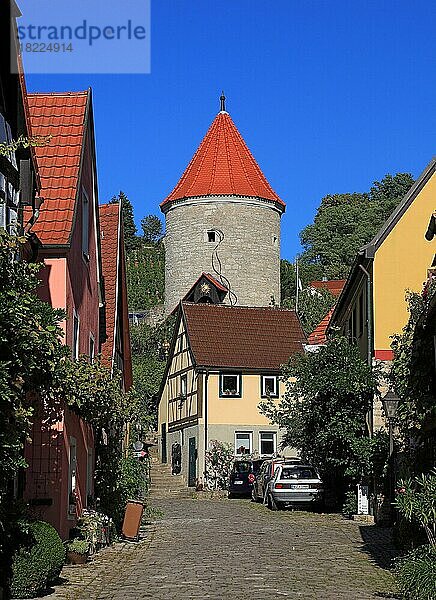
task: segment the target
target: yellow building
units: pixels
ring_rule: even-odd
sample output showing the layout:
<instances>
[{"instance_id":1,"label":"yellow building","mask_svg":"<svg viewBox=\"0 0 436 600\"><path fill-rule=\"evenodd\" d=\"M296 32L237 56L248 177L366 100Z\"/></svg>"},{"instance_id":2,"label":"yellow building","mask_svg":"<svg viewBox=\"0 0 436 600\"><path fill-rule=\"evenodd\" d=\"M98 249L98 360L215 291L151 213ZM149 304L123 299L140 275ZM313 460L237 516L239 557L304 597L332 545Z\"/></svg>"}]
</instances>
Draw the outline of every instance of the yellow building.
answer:
<instances>
[{"instance_id":1,"label":"yellow building","mask_svg":"<svg viewBox=\"0 0 436 600\"><path fill-rule=\"evenodd\" d=\"M362 248L357 255L344 288L338 300L329 325L329 331L336 327L358 345L362 355L370 363L375 359L386 361L392 361L391 336L401 332L408 319L407 305L405 298L407 290L421 292L423 285L434 262L436 249L433 241L430 245L423 235L427 228L429 217L435 210L436 200L436 157L429 164L372 241Z\"/></svg>"},{"instance_id":2,"label":"yellow building","mask_svg":"<svg viewBox=\"0 0 436 600\"><path fill-rule=\"evenodd\" d=\"M281 439L279 428L268 421L258 410L259 403L268 396L279 399L284 392L284 384L279 380L280 368L294 353L303 352L304 334L294 311L272 307L235 307L219 304L181 302L178 309L177 320L166 370L160 390L159 409L160 458L162 462L170 462L172 457L181 454L181 471L191 487L204 480L205 454L212 439L233 445L235 454L253 454L269 458L278 452ZM285 454L296 455L289 448Z\"/></svg>"}]
</instances>

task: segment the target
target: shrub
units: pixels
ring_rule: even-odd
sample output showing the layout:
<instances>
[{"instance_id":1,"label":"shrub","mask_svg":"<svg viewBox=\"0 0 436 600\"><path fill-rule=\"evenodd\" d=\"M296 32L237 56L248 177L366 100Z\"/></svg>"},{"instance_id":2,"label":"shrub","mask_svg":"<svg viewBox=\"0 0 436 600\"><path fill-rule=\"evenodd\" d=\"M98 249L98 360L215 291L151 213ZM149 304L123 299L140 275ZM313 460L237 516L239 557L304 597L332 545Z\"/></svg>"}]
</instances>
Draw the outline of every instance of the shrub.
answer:
<instances>
[{"instance_id":1,"label":"shrub","mask_svg":"<svg viewBox=\"0 0 436 600\"><path fill-rule=\"evenodd\" d=\"M206 483L209 488L215 490L220 489L222 490L227 489L232 465L234 460L234 455L232 446L229 444L221 442L217 440L211 440L208 451L206 453Z\"/></svg>"},{"instance_id":2,"label":"shrub","mask_svg":"<svg viewBox=\"0 0 436 600\"><path fill-rule=\"evenodd\" d=\"M424 545L410 552L404 556L396 559L394 573L400 590L404 597L409 600L434 600L436 597L436 547L433 545Z\"/></svg>"},{"instance_id":3,"label":"shrub","mask_svg":"<svg viewBox=\"0 0 436 600\"><path fill-rule=\"evenodd\" d=\"M13 557L12 574L10 588L11 598L25 598L34 597L45 589L46 585L54 581L60 574L65 557L65 548L56 530L50 524L40 521L36 521L29 524L29 528L33 538L32 544L28 547L22 547Z\"/></svg>"},{"instance_id":4,"label":"shrub","mask_svg":"<svg viewBox=\"0 0 436 600\"><path fill-rule=\"evenodd\" d=\"M358 507L357 502L357 494L355 490L348 490L345 495L345 500L341 511L343 516L349 518L353 515L357 514Z\"/></svg>"},{"instance_id":5,"label":"shrub","mask_svg":"<svg viewBox=\"0 0 436 600\"><path fill-rule=\"evenodd\" d=\"M91 554L112 543L116 536L116 530L112 519L102 513L95 510L88 509L84 509L81 517L78 521L77 528L78 538L85 541L88 545L88 549Z\"/></svg>"},{"instance_id":6,"label":"shrub","mask_svg":"<svg viewBox=\"0 0 436 600\"><path fill-rule=\"evenodd\" d=\"M400 513L410 522L417 522L424 530L430 544L436 545L436 469L429 473L399 482L397 492L395 503Z\"/></svg>"},{"instance_id":7,"label":"shrub","mask_svg":"<svg viewBox=\"0 0 436 600\"><path fill-rule=\"evenodd\" d=\"M67 550L70 552L74 552L80 554L88 554L89 548L89 542L85 540L82 540L76 539L69 542L68 542L67 546Z\"/></svg>"}]
</instances>

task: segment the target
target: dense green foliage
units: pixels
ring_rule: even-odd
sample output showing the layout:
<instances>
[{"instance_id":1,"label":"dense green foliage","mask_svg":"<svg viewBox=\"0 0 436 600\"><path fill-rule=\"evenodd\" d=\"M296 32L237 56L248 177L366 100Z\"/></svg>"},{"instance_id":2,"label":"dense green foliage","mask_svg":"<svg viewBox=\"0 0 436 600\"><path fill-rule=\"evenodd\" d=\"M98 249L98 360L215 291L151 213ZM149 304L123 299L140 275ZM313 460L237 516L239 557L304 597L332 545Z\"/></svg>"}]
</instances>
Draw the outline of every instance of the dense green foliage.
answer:
<instances>
[{"instance_id":1,"label":"dense green foliage","mask_svg":"<svg viewBox=\"0 0 436 600\"><path fill-rule=\"evenodd\" d=\"M128 299L130 311L140 311L164 303L164 281L165 253L163 244L159 244L155 246L149 246L143 245L128 254L127 263Z\"/></svg>"},{"instance_id":2,"label":"dense green foliage","mask_svg":"<svg viewBox=\"0 0 436 600\"><path fill-rule=\"evenodd\" d=\"M310 282L322 279L322 269L315 265L301 265L299 269L299 277L302 287L299 291L298 298L298 314L305 333L309 335L321 321L335 303L335 299L329 290L323 289L317 289L310 287ZM297 302L297 293L296 272L295 265L286 260L282 259L280 264L281 274L281 305L286 308L290 308L295 309Z\"/></svg>"},{"instance_id":3,"label":"dense green foliage","mask_svg":"<svg viewBox=\"0 0 436 600\"><path fill-rule=\"evenodd\" d=\"M73 552L78 554L87 555L89 551L89 542L85 540L79 539L75 539L68 542L67 547L68 552Z\"/></svg>"},{"instance_id":4,"label":"dense green foliage","mask_svg":"<svg viewBox=\"0 0 436 600\"><path fill-rule=\"evenodd\" d=\"M147 462L142 459L139 459L129 456L124 458L122 464L122 477L120 482L125 498L125 504L129 500L144 500L147 492L149 483L147 478L148 470Z\"/></svg>"},{"instance_id":5,"label":"dense green foliage","mask_svg":"<svg viewBox=\"0 0 436 600\"><path fill-rule=\"evenodd\" d=\"M386 456L386 441L385 436L371 440L367 435L366 418L377 390L377 373L361 359L358 349L344 338L335 338L315 352L293 356L283 370L282 374L286 384L286 393L277 405L271 400L261 403L260 411L286 431L282 444L298 449L303 457L319 468L327 486L335 493L343 494L349 484L371 474L374 465L384 463L383 459L374 460L377 453Z\"/></svg>"},{"instance_id":6,"label":"dense green foliage","mask_svg":"<svg viewBox=\"0 0 436 600\"><path fill-rule=\"evenodd\" d=\"M137 235L132 206L126 195L120 192L119 196L113 198L111 202L122 202L124 225L124 238L126 250L126 270L129 311L138 313L163 305L165 280L165 250L162 242L163 228L161 220L155 215L147 215L141 221L142 235ZM165 365L166 356L162 349L162 344L166 339L171 340L171 331L167 332L168 326L164 325L156 329L146 324L131 326L133 380L136 392L135 399L138 414L142 415L136 425L136 431L140 433L156 427L157 419L156 397Z\"/></svg>"},{"instance_id":7,"label":"dense green foliage","mask_svg":"<svg viewBox=\"0 0 436 600\"><path fill-rule=\"evenodd\" d=\"M65 558L65 548L56 530L50 524L40 521L29 523L29 528L31 537L27 546L20 548L13 558L12 575L10 590L12 598L25 598L34 597L44 590L46 586L55 580L60 574Z\"/></svg>"},{"instance_id":8,"label":"dense green foliage","mask_svg":"<svg viewBox=\"0 0 436 600\"><path fill-rule=\"evenodd\" d=\"M0 229L0 355L2 359L0 366L0 566L0 586L5 585L5 580L11 568L12 553L20 542L20 529L17 525L18 513L8 494L10 482L25 465L23 454L24 441L30 432L32 417L41 397L47 399L57 375L59 365L68 350L61 342L62 332L58 324L64 313L53 309L35 295L39 282L38 277L39 265L31 264L19 259L19 254L26 239L11 237Z\"/></svg>"},{"instance_id":9,"label":"dense green foliage","mask_svg":"<svg viewBox=\"0 0 436 600\"><path fill-rule=\"evenodd\" d=\"M118 529L121 525L126 501L130 490L129 483L126 488L125 465L123 454L123 442L128 424L133 428L142 427L145 419L143 403L141 398L134 389L127 393L122 390L120 373L112 372L98 361L90 363L86 357L82 357L77 361L65 360L60 371L59 385L55 395L61 398L94 428L96 447L95 492L99 498L101 510L112 517Z\"/></svg>"},{"instance_id":10,"label":"dense green foliage","mask_svg":"<svg viewBox=\"0 0 436 600\"><path fill-rule=\"evenodd\" d=\"M406 555L396 559L394 572L397 583L403 598L410 600L434 600L436 597L436 546L432 545L423 545L411 551Z\"/></svg>"},{"instance_id":11,"label":"dense green foliage","mask_svg":"<svg viewBox=\"0 0 436 600\"><path fill-rule=\"evenodd\" d=\"M171 317L158 327L152 327L144 323L131 328L132 361L136 393L143 403L144 417L143 430L155 429L157 425L157 396L164 372L175 319Z\"/></svg>"},{"instance_id":12,"label":"dense green foliage","mask_svg":"<svg viewBox=\"0 0 436 600\"><path fill-rule=\"evenodd\" d=\"M300 234L301 242L304 250L301 256L301 264L321 266L324 275L330 278L345 278L353 262L359 248L370 241L413 184L413 179L410 174L400 173L394 176L386 175L380 182L376 181L368 193L352 193L328 195L322 199L313 223L304 228Z\"/></svg>"},{"instance_id":13,"label":"dense green foliage","mask_svg":"<svg viewBox=\"0 0 436 600\"><path fill-rule=\"evenodd\" d=\"M429 544L436 546L436 471L434 470L430 473L421 475L399 482L396 497L396 505L401 515L407 520L411 522L416 522L426 533Z\"/></svg>"},{"instance_id":14,"label":"dense green foliage","mask_svg":"<svg viewBox=\"0 0 436 600\"><path fill-rule=\"evenodd\" d=\"M147 215L141 221L142 235L138 235L134 219L133 207L130 201L122 190L118 195L113 197L109 203L117 203L121 202L123 219L124 240L126 252L128 295L129 311L140 311L163 303L164 291L164 270L165 258L164 247L161 241L163 234L163 228L161 220L155 215Z\"/></svg>"},{"instance_id":15,"label":"dense green foliage","mask_svg":"<svg viewBox=\"0 0 436 600\"><path fill-rule=\"evenodd\" d=\"M326 315L335 302L335 298L329 290L323 289L309 288L302 289L298 297L298 315L304 331L308 335L311 333Z\"/></svg>"},{"instance_id":16,"label":"dense green foliage","mask_svg":"<svg viewBox=\"0 0 436 600\"><path fill-rule=\"evenodd\" d=\"M433 334L430 327L426 327L426 318L430 300L435 291L435 283L427 286L422 294L408 293L407 298L410 317L401 334L393 336L392 347L394 355L390 376L394 388L401 400L397 413L397 420L401 433L406 437L422 434L424 429L436 426L436 404L435 400L436 380L434 368L434 361Z\"/></svg>"},{"instance_id":17,"label":"dense green foliage","mask_svg":"<svg viewBox=\"0 0 436 600\"><path fill-rule=\"evenodd\" d=\"M47 393L51 386L59 362L67 351L61 342L62 331L57 324L64 315L37 298L35 291L40 283L37 276L39 266L16 259L23 240L11 237L0 229L0 353L2 360L0 367L0 504L6 491L6 484L16 473L19 467L24 465L22 454L23 444L30 427L30 421L38 395Z\"/></svg>"},{"instance_id":18,"label":"dense green foliage","mask_svg":"<svg viewBox=\"0 0 436 600\"><path fill-rule=\"evenodd\" d=\"M283 258L280 262L281 294L281 305L288 308L295 308L296 292L296 271L295 264ZM299 264L299 277L303 290L309 287L310 282L317 280L321 280L323 276L323 270L320 265L308 264Z\"/></svg>"}]
</instances>

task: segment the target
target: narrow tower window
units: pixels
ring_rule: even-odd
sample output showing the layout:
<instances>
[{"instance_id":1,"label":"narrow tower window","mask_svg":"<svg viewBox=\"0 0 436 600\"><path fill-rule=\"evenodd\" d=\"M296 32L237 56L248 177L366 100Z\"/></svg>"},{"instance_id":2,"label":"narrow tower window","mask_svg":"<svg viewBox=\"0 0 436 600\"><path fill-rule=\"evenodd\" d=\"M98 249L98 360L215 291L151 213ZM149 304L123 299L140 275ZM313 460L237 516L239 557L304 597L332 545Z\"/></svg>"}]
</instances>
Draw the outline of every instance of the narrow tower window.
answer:
<instances>
[{"instance_id":1,"label":"narrow tower window","mask_svg":"<svg viewBox=\"0 0 436 600\"><path fill-rule=\"evenodd\" d=\"M207 241L211 243L215 243L216 241L216 232L212 230L208 231L207 232Z\"/></svg>"}]
</instances>

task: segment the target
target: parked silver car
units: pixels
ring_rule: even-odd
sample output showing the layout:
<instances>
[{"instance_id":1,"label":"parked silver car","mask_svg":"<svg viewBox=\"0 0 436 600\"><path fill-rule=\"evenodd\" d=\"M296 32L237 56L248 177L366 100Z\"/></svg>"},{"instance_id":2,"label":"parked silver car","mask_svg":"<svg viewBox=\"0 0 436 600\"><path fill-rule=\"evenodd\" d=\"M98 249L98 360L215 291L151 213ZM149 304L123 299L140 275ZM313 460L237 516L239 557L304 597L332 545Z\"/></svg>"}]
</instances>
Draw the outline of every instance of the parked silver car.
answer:
<instances>
[{"instance_id":1,"label":"parked silver car","mask_svg":"<svg viewBox=\"0 0 436 600\"><path fill-rule=\"evenodd\" d=\"M291 465L302 463L299 457L289 458L277 457L277 458L266 460L262 465L258 473L256 474L256 478L253 484L252 491L252 499L256 502L266 502L266 494L268 489L268 485L276 473L278 466L282 464Z\"/></svg>"},{"instance_id":2,"label":"parked silver car","mask_svg":"<svg viewBox=\"0 0 436 600\"><path fill-rule=\"evenodd\" d=\"M309 507L320 508L323 503L324 486L319 474L313 466L301 464L279 464L274 475L268 484L266 495L267 503L271 510L277 510L287 505L302 505Z\"/></svg>"}]
</instances>

